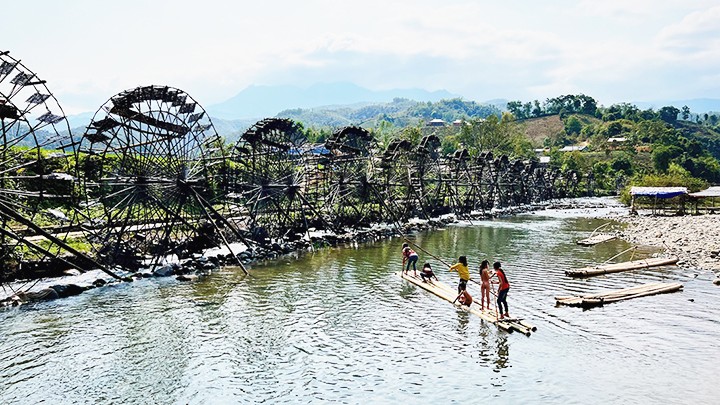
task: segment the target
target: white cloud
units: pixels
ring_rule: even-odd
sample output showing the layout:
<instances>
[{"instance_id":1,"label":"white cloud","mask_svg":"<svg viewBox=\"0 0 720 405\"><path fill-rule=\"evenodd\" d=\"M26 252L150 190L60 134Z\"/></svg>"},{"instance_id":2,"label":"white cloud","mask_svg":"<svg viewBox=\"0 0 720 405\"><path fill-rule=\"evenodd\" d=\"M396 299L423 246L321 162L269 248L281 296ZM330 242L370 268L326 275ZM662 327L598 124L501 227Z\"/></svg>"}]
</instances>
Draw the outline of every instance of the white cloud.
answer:
<instances>
[{"instance_id":1,"label":"white cloud","mask_svg":"<svg viewBox=\"0 0 720 405\"><path fill-rule=\"evenodd\" d=\"M180 87L204 104L219 102L251 84L311 84L318 81L352 81L371 88L416 87L449 90L473 98L546 98L571 91L617 99L638 99L659 92L712 96L704 91L718 66L720 9L710 0L628 1L582 1L578 5L527 1L504 3L451 0L388 1L374 0L335 2L324 0L303 1L271 0L261 3L208 0L201 5L189 0L143 2L133 0L117 3L74 0L58 4L51 2L9 3L2 11L21 17L0 26L4 45L48 81L48 86L75 108L95 109L111 95L131 87L155 83ZM685 78L683 84L666 80L671 73Z\"/></svg>"},{"instance_id":2,"label":"white cloud","mask_svg":"<svg viewBox=\"0 0 720 405\"><path fill-rule=\"evenodd\" d=\"M685 54L706 53L717 53L720 42L720 6L694 12L687 15L679 22L668 26L661 30L657 37L657 41L660 47L675 53Z\"/></svg>"}]
</instances>

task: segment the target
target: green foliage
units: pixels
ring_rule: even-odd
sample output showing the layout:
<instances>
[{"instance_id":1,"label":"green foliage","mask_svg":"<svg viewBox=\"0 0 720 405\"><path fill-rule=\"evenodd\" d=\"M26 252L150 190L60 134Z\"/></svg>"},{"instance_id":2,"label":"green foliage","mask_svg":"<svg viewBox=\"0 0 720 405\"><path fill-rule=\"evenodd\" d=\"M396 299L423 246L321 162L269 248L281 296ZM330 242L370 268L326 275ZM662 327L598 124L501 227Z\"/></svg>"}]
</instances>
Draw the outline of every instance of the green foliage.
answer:
<instances>
[{"instance_id":1,"label":"green foliage","mask_svg":"<svg viewBox=\"0 0 720 405\"><path fill-rule=\"evenodd\" d=\"M570 116L565 122L565 130L567 134L576 135L580 134L581 131L583 127L582 123L578 118L574 116Z\"/></svg>"},{"instance_id":2,"label":"green foliage","mask_svg":"<svg viewBox=\"0 0 720 405\"><path fill-rule=\"evenodd\" d=\"M632 175L634 172L632 157L627 153L621 152L611 161L610 166L612 170L616 173L622 172L626 175Z\"/></svg>"},{"instance_id":3,"label":"green foliage","mask_svg":"<svg viewBox=\"0 0 720 405\"><path fill-rule=\"evenodd\" d=\"M584 155L578 151L571 152L562 154L561 165L561 170L566 171L572 170L579 172L586 172L589 167L588 162Z\"/></svg>"},{"instance_id":4,"label":"green foliage","mask_svg":"<svg viewBox=\"0 0 720 405\"><path fill-rule=\"evenodd\" d=\"M466 147L471 154L476 154L483 151L493 151L493 153L515 155L519 152L523 155L527 154L526 149L532 150L531 144L527 141L516 125L512 125L512 121L508 118L500 120L495 116L491 116L484 120L473 120L469 121L469 125L464 125L457 136L457 141Z\"/></svg>"},{"instance_id":5,"label":"green foliage","mask_svg":"<svg viewBox=\"0 0 720 405\"><path fill-rule=\"evenodd\" d=\"M308 143L324 143L332 134L331 129L326 127L324 128L316 128L312 127L310 128L303 128L303 132L306 138Z\"/></svg>"},{"instance_id":6,"label":"green foliage","mask_svg":"<svg viewBox=\"0 0 720 405\"><path fill-rule=\"evenodd\" d=\"M677 118L680 113L679 109L673 106L667 106L663 107L658 111L660 119L670 124L673 124L677 122Z\"/></svg>"},{"instance_id":7,"label":"green foliage","mask_svg":"<svg viewBox=\"0 0 720 405\"><path fill-rule=\"evenodd\" d=\"M408 109L407 115L413 117L418 117L424 120L437 119L442 119L447 122L451 122L457 119L465 119L469 118L480 119L487 118L491 116L500 116L501 112L496 107L489 105L482 105L472 101L466 101L459 98L443 100L434 103L430 102L424 103L420 103Z\"/></svg>"},{"instance_id":8,"label":"green foliage","mask_svg":"<svg viewBox=\"0 0 720 405\"><path fill-rule=\"evenodd\" d=\"M630 190L632 186L655 187L687 187L690 192L692 192L707 188L708 183L700 179L693 177L690 172L675 163L671 163L666 173L656 173L640 175L633 178L628 186L622 192L620 198L622 202L629 205L631 200Z\"/></svg>"},{"instance_id":9,"label":"green foliage","mask_svg":"<svg viewBox=\"0 0 720 405\"><path fill-rule=\"evenodd\" d=\"M509 101L506 108L518 119L525 119L547 115L558 114L563 118L567 115L577 113L590 115L594 115L597 110L597 103L595 99L589 96L582 94L577 95L562 95L558 97L546 99L542 106L538 100L534 100L532 104L519 101Z\"/></svg>"},{"instance_id":10,"label":"green foliage","mask_svg":"<svg viewBox=\"0 0 720 405\"><path fill-rule=\"evenodd\" d=\"M401 139L405 139L409 141L413 145L418 145L423 136L422 131L420 127L406 127L401 130L398 137Z\"/></svg>"},{"instance_id":11,"label":"green foliage","mask_svg":"<svg viewBox=\"0 0 720 405\"><path fill-rule=\"evenodd\" d=\"M652 153L653 166L657 172L665 172L667 171L672 160L682 155L683 150L679 147L674 145L666 145L660 144L655 147Z\"/></svg>"},{"instance_id":12,"label":"green foliage","mask_svg":"<svg viewBox=\"0 0 720 405\"><path fill-rule=\"evenodd\" d=\"M380 150L385 150L395 136L399 130L391 121L383 120L378 123L377 127L371 130L371 132L377 141L379 146Z\"/></svg>"}]
</instances>

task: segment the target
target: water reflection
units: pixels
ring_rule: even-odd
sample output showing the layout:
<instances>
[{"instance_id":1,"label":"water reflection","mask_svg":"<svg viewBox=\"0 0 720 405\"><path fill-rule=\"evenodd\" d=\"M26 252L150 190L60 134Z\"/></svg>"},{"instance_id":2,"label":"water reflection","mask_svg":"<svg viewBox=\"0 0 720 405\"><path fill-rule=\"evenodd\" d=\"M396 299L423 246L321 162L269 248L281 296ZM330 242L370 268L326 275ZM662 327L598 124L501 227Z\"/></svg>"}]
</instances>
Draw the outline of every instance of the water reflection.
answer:
<instances>
[{"instance_id":1,"label":"water reflection","mask_svg":"<svg viewBox=\"0 0 720 405\"><path fill-rule=\"evenodd\" d=\"M497 355L494 361L495 366L493 371L497 373L506 368L509 367L509 348L508 339L506 334L497 334L495 340L494 345L497 351Z\"/></svg>"},{"instance_id":2,"label":"water reflection","mask_svg":"<svg viewBox=\"0 0 720 405\"><path fill-rule=\"evenodd\" d=\"M471 314L463 310L456 310L457 314L458 322L457 331L460 335L464 336L468 336L468 327L470 323Z\"/></svg>"},{"instance_id":3,"label":"water reflection","mask_svg":"<svg viewBox=\"0 0 720 405\"><path fill-rule=\"evenodd\" d=\"M494 372L498 373L503 369L510 367L509 360L509 347L508 336L513 336L506 333L498 333L490 330L497 328L493 325L484 321L478 334L479 338L478 344L474 347L478 354L478 363L484 366L491 366Z\"/></svg>"}]
</instances>

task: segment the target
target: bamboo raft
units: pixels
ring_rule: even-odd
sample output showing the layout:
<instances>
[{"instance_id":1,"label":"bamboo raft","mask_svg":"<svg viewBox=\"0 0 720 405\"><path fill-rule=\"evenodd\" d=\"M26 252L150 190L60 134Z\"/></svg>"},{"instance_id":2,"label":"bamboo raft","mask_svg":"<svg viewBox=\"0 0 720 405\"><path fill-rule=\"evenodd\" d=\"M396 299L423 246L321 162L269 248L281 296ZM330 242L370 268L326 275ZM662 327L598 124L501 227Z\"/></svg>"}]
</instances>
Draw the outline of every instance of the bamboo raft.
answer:
<instances>
[{"instance_id":1,"label":"bamboo raft","mask_svg":"<svg viewBox=\"0 0 720 405\"><path fill-rule=\"evenodd\" d=\"M585 246L592 246L615 239L616 239L616 235L606 234L599 234L580 240L576 242L578 245Z\"/></svg>"},{"instance_id":2,"label":"bamboo raft","mask_svg":"<svg viewBox=\"0 0 720 405\"><path fill-rule=\"evenodd\" d=\"M559 296L555 297L557 304L562 305L586 308L605 305L604 304L646 296L659 294L676 292L683 288L683 285L679 283L650 283L634 287L626 288L618 290L608 290L604 292L593 294L584 294L568 296Z\"/></svg>"},{"instance_id":3,"label":"bamboo raft","mask_svg":"<svg viewBox=\"0 0 720 405\"><path fill-rule=\"evenodd\" d=\"M656 267L676 264L680 260L676 257L671 257L669 258L651 258L619 263L608 264L565 271L565 275L572 277L588 277L611 273Z\"/></svg>"},{"instance_id":4,"label":"bamboo raft","mask_svg":"<svg viewBox=\"0 0 720 405\"><path fill-rule=\"evenodd\" d=\"M451 303L457 307L486 321L495 324L499 328L508 332L516 331L530 337L531 332L538 330L536 327L522 319L516 318L498 320L494 310L482 310L479 304L474 300L470 308L455 301L458 294L456 289L444 283L436 281L428 282L423 282L419 276L415 276L411 273L405 274L401 272L398 274L405 280L416 286L421 288Z\"/></svg>"}]
</instances>

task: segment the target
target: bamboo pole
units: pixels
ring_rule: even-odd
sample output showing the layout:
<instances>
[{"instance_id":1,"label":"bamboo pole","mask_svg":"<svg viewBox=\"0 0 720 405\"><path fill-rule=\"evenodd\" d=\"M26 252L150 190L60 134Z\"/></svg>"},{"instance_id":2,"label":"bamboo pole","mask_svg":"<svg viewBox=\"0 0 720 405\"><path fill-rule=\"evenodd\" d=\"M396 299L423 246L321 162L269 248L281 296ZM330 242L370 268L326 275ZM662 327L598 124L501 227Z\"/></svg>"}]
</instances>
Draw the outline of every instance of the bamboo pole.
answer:
<instances>
[{"instance_id":1,"label":"bamboo pole","mask_svg":"<svg viewBox=\"0 0 720 405\"><path fill-rule=\"evenodd\" d=\"M593 237L598 230L612 223L610 222L608 222L604 224L599 226L600 227L595 228L595 230L593 231L588 239Z\"/></svg>"},{"instance_id":2,"label":"bamboo pole","mask_svg":"<svg viewBox=\"0 0 720 405\"><path fill-rule=\"evenodd\" d=\"M679 283L662 283L658 282L617 290L602 292L594 294L582 294L574 296L568 296L556 297L557 304L572 306L581 306L586 307L599 305L646 296L674 292L683 288L683 285Z\"/></svg>"}]
</instances>

